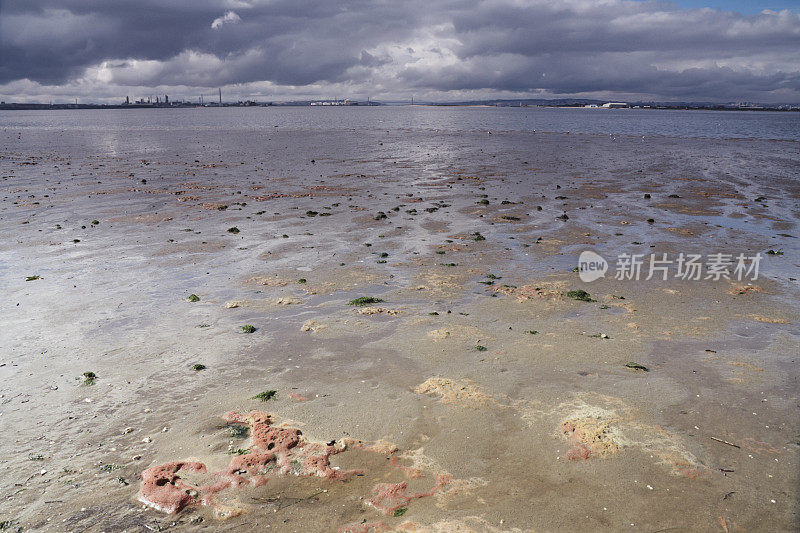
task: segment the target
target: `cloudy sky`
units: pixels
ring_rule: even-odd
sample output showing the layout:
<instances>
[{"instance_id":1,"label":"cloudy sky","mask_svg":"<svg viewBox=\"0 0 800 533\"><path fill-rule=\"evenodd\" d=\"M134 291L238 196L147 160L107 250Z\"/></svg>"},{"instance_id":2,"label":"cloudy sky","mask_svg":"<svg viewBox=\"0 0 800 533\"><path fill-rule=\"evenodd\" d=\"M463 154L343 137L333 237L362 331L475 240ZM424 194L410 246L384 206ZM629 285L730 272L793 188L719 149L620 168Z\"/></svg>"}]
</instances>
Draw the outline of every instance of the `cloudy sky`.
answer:
<instances>
[{"instance_id":1,"label":"cloudy sky","mask_svg":"<svg viewBox=\"0 0 800 533\"><path fill-rule=\"evenodd\" d=\"M134 98L167 94L173 99L195 99L202 93L211 98L221 86L226 100L242 99L271 100L346 97L360 99L401 100L413 95L419 100L448 101L481 98L574 98L784 102L800 103L800 0L678 0L674 2L619 0L0 0L0 98L6 101L45 101L120 102L127 94Z\"/></svg>"}]
</instances>

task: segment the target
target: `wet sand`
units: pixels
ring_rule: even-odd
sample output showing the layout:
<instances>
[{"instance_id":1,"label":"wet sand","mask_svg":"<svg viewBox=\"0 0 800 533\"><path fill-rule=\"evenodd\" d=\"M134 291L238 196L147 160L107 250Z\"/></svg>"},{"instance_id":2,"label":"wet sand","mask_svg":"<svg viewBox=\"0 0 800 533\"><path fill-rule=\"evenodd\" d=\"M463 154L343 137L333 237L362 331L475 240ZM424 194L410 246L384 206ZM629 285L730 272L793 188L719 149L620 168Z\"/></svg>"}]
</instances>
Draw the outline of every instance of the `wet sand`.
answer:
<instances>
[{"instance_id":1,"label":"wet sand","mask_svg":"<svg viewBox=\"0 0 800 533\"><path fill-rule=\"evenodd\" d=\"M1 351L0 370L0 519L7 528L46 531L573 531L790 531L799 528L800 430L798 387L798 216L800 153L798 142L623 137L553 134L399 131L315 132L278 129L266 132L139 129L119 138L100 130L0 129L0 221ZM750 285L726 281L630 281L607 278L584 284L573 270L583 249L611 258L620 253L765 253L761 277ZM251 411L270 416L270 424L254 425ZM582 289L593 301L572 300L567 292ZM359 296L377 299L365 306L348 305ZM277 391L266 402L253 397L264 391Z\"/></svg>"}]
</instances>

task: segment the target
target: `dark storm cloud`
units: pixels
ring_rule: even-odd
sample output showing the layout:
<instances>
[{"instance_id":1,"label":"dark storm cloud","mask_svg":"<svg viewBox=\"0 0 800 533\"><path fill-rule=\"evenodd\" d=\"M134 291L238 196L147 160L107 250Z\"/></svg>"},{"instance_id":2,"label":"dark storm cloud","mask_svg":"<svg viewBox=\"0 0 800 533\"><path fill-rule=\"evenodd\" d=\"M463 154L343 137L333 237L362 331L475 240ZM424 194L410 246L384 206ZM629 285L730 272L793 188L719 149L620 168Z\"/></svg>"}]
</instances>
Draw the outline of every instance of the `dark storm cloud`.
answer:
<instances>
[{"instance_id":1,"label":"dark storm cloud","mask_svg":"<svg viewBox=\"0 0 800 533\"><path fill-rule=\"evenodd\" d=\"M84 68L108 59L168 60L187 50L210 54L239 63L243 66L236 73L229 71L220 81L208 80L214 84L266 80L289 84L302 84L334 78L349 66L358 64L363 47L407 32L414 24L406 10L388 3L382 6L358 1L340 2L280 1L273 2L207 1L105 1L5 0L0 11L0 83L23 78L46 83L61 83L80 73ZM239 23L212 28L212 22L231 10L242 19ZM243 58L248 52L258 50L259 61L255 62ZM180 76L178 72L165 72L171 82Z\"/></svg>"},{"instance_id":2,"label":"dark storm cloud","mask_svg":"<svg viewBox=\"0 0 800 533\"><path fill-rule=\"evenodd\" d=\"M57 88L79 83L83 91L99 91L104 86L216 87L266 83L271 87L345 86L353 90L379 90L388 95L414 91L446 95L466 91L561 94L618 93L673 98L800 100L800 14L787 11L749 16L713 10L679 10L666 3L616 0L451 0L435 2L280 0L0 0L0 87L26 86Z\"/></svg>"}]
</instances>

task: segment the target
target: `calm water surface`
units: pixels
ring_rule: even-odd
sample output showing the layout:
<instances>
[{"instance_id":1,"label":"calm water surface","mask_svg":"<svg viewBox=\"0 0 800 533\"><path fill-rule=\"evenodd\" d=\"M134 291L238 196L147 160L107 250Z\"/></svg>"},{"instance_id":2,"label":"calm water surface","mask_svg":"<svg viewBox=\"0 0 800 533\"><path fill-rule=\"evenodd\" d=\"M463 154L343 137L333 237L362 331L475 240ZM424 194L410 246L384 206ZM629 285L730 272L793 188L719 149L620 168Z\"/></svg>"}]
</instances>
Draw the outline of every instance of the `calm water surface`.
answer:
<instances>
[{"instance_id":1,"label":"calm water surface","mask_svg":"<svg viewBox=\"0 0 800 533\"><path fill-rule=\"evenodd\" d=\"M393 106L377 107L303 107L94 110L18 111L0 111L0 127L12 129L103 130L111 131L200 129L205 130L269 130L275 128L298 130L413 130L454 132L463 131L525 131L682 137L741 138L800 140L800 112L759 112L656 110L632 109L535 108Z\"/></svg>"}]
</instances>

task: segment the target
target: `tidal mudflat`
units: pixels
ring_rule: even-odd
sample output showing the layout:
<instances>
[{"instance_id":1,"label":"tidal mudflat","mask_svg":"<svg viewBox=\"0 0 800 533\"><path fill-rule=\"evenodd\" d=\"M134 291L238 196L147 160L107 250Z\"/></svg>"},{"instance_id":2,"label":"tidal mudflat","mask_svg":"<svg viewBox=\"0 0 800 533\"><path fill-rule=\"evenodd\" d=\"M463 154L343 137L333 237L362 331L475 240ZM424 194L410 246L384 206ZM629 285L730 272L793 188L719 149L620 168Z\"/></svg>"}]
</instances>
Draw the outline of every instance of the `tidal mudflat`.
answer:
<instances>
[{"instance_id":1,"label":"tidal mudflat","mask_svg":"<svg viewBox=\"0 0 800 533\"><path fill-rule=\"evenodd\" d=\"M303 131L282 127L249 131L152 127L111 134L102 128L0 129L0 280L3 297L0 301L0 517L4 530L124 531L789 531L798 528L800 466L798 248L800 151L795 141L422 130ZM615 279L613 269L597 281L583 282L574 268L585 249L610 259L621 254L763 254L758 280Z\"/></svg>"}]
</instances>

